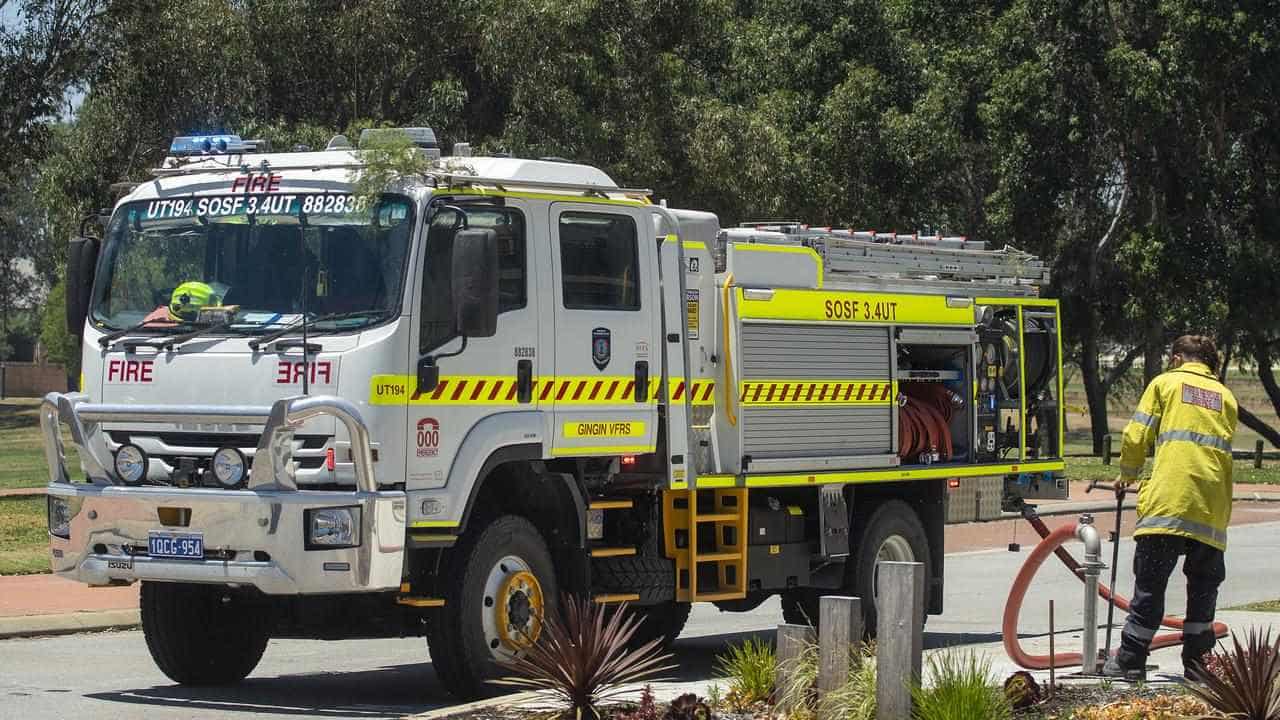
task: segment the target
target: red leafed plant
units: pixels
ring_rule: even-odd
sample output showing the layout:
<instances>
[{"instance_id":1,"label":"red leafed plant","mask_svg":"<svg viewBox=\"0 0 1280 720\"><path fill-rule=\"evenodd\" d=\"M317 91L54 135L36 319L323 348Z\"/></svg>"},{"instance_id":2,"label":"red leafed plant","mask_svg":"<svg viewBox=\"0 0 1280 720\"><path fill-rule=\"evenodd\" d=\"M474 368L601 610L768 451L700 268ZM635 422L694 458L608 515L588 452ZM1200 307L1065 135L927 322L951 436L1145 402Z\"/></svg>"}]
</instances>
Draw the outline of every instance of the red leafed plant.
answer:
<instances>
[{"instance_id":1,"label":"red leafed plant","mask_svg":"<svg viewBox=\"0 0 1280 720\"><path fill-rule=\"evenodd\" d=\"M1241 720L1280 720L1280 637L1273 642L1270 630L1264 632L1252 627L1245 636L1244 645L1236 634L1232 635L1232 648L1215 651L1207 666L1190 670L1194 681L1187 688L1220 714Z\"/></svg>"},{"instance_id":2,"label":"red leafed plant","mask_svg":"<svg viewBox=\"0 0 1280 720\"><path fill-rule=\"evenodd\" d=\"M623 606L614 610L585 598L567 596L564 601L563 619L551 616L544 618L540 636L519 656L498 663L514 675L504 680L505 684L549 692L563 699L568 706L568 715L579 720L599 720L599 703L625 691L624 685L647 679L676 666L662 664L672 657L661 650L661 639L656 639L630 651L627 647L641 621Z\"/></svg>"}]
</instances>

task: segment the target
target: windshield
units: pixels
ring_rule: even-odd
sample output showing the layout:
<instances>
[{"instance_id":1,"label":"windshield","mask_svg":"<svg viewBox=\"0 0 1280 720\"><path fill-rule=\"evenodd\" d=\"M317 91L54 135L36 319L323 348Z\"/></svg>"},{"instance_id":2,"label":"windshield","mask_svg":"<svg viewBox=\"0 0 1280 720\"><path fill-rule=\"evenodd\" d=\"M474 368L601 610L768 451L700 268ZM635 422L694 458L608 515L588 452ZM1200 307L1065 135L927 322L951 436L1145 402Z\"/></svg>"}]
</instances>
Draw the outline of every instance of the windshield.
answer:
<instances>
[{"instance_id":1,"label":"windshield","mask_svg":"<svg viewBox=\"0 0 1280 720\"><path fill-rule=\"evenodd\" d=\"M335 328L357 328L382 320L398 309L413 221L412 206L407 198L386 195L372 209L356 194L301 194L205 196L128 203L116 212L108 230L92 316L97 326L110 330L179 328L210 316L202 311L213 309L232 319L226 332L247 332L330 316Z\"/></svg>"}]
</instances>

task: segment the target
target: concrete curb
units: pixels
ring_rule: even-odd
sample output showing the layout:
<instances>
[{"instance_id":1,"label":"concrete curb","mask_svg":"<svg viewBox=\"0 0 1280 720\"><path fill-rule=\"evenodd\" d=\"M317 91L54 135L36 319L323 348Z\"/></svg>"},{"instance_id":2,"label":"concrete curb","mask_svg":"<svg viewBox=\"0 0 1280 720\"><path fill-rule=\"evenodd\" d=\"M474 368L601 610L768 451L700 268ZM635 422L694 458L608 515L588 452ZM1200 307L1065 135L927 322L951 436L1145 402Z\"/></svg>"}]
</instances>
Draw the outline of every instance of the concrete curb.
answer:
<instances>
[{"instance_id":1,"label":"concrete curb","mask_svg":"<svg viewBox=\"0 0 1280 720\"><path fill-rule=\"evenodd\" d=\"M0 489L0 497L25 497L42 496L46 494L46 490L43 486L38 488L14 488Z\"/></svg>"},{"instance_id":2,"label":"concrete curb","mask_svg":"<svg viewBox=\"0 0 1280 720\"><path fill-rule=\"evenodd\" d=\"M0 640L4 639L72 634L93 631L133 629L140 625L140 610L114 610L46 615L34 615L7 617L0 617Z\"/></svg>"}]
</instances>

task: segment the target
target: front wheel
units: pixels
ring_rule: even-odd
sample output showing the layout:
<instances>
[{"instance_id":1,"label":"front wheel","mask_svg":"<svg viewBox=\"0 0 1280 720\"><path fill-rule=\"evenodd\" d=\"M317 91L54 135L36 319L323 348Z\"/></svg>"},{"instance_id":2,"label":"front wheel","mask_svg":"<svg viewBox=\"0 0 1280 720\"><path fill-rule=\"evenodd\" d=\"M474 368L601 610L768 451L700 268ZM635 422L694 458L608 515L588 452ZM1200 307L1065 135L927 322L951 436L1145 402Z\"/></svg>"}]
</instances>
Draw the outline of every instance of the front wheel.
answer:
<instances>
[{"instance_id":1,"label":"front wheel","mask_svg":"<svg viewBox=\"0 0 1280 720\"><path fill-rule=\"evenodd\" d=\"M538 530L526 518L510 515L499 517L452 549L443 577L448 579L443 594L445 602L428 626L428 643L434 669L448 691L464 699L488 693L487 682L504 674L495 661L514 657L539 636L543 620L558 598L552 556Z\"/></svg>"},{"instance_id":2,"label":"front wheel","mask_svg":"<svg viewBox=\"0 0 1280 720\"><path fill-rule=\"evenodd\" d=\"M269 641L269 621L262 608L245 602L242 596L227 588L211 585L164 583L144 581L141 588L140 602L143 631L150 654L161 671L175 682L192 685L210 685L234 683L246 677L258 664Z\"/></svg>"}]
</instances>

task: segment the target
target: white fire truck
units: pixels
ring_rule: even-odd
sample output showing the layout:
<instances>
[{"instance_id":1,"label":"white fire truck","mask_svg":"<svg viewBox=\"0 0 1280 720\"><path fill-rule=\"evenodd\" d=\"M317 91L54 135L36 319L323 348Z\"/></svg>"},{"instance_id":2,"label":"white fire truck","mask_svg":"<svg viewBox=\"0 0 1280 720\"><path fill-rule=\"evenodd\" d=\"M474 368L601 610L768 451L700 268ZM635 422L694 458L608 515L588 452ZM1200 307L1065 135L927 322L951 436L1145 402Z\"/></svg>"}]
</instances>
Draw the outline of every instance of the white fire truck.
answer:
<instances>
[{"instance_id":1,"label":"white fire truck","mask_svg":"<svg viewBox=\"0 0 1280 720\"><path fill-rule=\"evenodd\" d=\"M68 266L68 323L83 340L82 391L47 396L41 414L50 468L49 527L53 571L94 586L140 583L145 640L159 668L177 683L233 683L251 673L272 637L322 638L425 635L438 677L458 696L480 694L499 670L491 660L519 652L539 635L541 617L568 593L641 612L646 637L676 638L696 601L745 612L777 593L789 621L816 619L816 598L833 591L861 596L873 629L878 561L924 562L928 611L943 610L943 524L997 516L1014 498L1063 496L1060 318L1056 301L1038 297L1047 270L1035 257L960 238L849 231L773 221L723 229L711 213L669 209L589 166L550 159L474 157L461 145L443 159L430 129L406 129L433 168L374 197L354 192L364 154L340 136L326 150L279 153L232 135L178 138L152 180L133 187L103 222L104 233L72 240ZM81 472L68 471L62 436L77 445Z\"/></svg>"}]
</instances>

